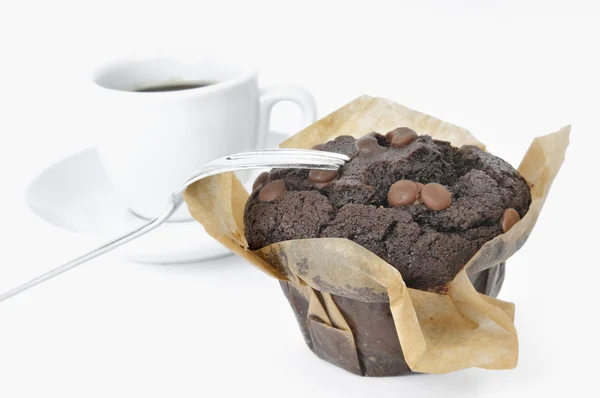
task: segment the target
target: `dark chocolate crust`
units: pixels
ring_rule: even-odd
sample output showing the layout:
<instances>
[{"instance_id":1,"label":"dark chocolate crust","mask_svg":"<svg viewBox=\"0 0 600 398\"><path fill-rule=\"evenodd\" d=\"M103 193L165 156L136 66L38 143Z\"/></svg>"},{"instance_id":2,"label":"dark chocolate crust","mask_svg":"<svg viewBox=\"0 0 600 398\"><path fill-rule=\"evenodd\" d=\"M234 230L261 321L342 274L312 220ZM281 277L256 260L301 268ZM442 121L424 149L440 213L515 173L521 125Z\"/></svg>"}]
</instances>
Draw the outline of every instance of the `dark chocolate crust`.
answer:
<instances>
[{"instance_id":1,"label":"dark chocolate crust","mask_svg":"<svg viewBox=\"0 0 600 398\"><path fill-rule=\"evenodd\" d=\"M245 212L246 236L250 249L255 250L273 243L292 239L338 237L347 238L365 247L398 269L409 287L420 289L433 289L451 281L483 244L502 233L499 221L505 209L514 207L522 218L527 211L531 202L530 189L526 182L513 167L501 159L476 147L466 146L459 149L451 146L448 142L434 140L425 134L404 148L391 148L385 136L376 134L379 144L386 147L384 151L367 156L356 154L354 137L341 136L330 142L319 145L318 149L346 154L352 158L339 172L340 177L323 187L308 180L308 170L273 170L264 183L280 179L284 180L287 191L274 201L266 202L258 200L258 194L264 184L259 185L247 202ZM444 185L452 195L452 206L440 211L434 211L419 202L409 206L390 207L387 201L387 194L392 183L405 179L425 184L434 182Z\"/></svg>"}]
</instances>

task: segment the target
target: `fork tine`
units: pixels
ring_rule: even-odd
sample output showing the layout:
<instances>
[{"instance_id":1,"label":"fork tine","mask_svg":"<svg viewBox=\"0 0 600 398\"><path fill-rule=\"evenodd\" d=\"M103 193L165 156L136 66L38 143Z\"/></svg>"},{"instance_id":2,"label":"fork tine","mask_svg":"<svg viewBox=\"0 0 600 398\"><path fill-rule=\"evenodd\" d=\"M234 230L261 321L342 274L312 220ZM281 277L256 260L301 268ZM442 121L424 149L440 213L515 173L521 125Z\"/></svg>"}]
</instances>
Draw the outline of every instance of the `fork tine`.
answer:
<instances>
[{"instance_id":1,"label":"fork tine","mask_svg":"<svg viewBox=\"0 0 600 398\"><path fill-rule=\"evenodd\" d=\"M290 148L267 148L263 149L258 149L240 152L234 154L231 156L250 155L260 153L310 153L314 152L316 153L325 154L329 152L323 151L319 151L310 149Z\"/></svg>"},{"instance_id":2,"label":"fork tine","mask_svg":"<svg viewBox=\"0 0 600 398\"><path fill-rule=\"evenodd\" d=\"M271 152L250 152L239 154L235 154L215 159L205 165L210 168L228 164L235 165L242 165L249 164L254 165L258 168L262 168L259 165L274 162L278 164L290 165L295 164L329 164L343 166L347 160L340 157L340 153L335 157L324 155L315 156L312 152L305 153L301 152L290 152L284 153L277 151ZM272 166L264 166L265 168Z\"/></svg>"},{"instance_id":3,"label":"fork tine","mask_svg":"<svg viewBox=\"0 0 600 398\"><path fill-rule=\"evenodd\" d=\"M268 149L256 150L259 151L274 153L279 152L286 153L284 152L294 153L298 153L319 155L338 158L346 160L349 160L348 156L339 153L327 151L318 150L310 149L286 148L266 148Z\"/></svg>"},{"instance_id":4,"label":"fork tine","mask_svg":"<svg viewBox=\"0 0 600 398\"><path fill-rule=\"evenodd\" d=\"M229 159L240 159L264 155L287 156L308 156L322 158L332 158L349 161L349 157L343 154L332 152L323 151L288 148L274 148L272 149L266 149L243 152L228 156Z\"/></svg>"},{"instance_id":5,"label":"fork tine","mask_svg":"<svg viewBox=\"0 0 600 398\"><path fill-rule=\"evenodd\" d=\"M267 163L286 164L290 165L297 164L319 164L343 166L346 162L344 160L337 158L321 157L317 157L309 155L289 155L285 156L270 154L262 154L257 156L237 158L227 158L223 161L216 162L216 164L238 164L242 165L246 164L259 165L263 163Z\"/></svg>"},{"instance_id":6,"label":"fork tine","mask_svg":"<svg viewBox=\"0 0 600 398\"><path fill-rule=\"evenodd\" d=\"M315 166L315 168L322 166L331 166L335 169L346 164L343 160L335 158L329 158L306 156L288 156L270 155L262 154L264 155L244 158L233 159L229 158L222 158L212 162L209 166L211 168L222 168L220 167L234 168L241 167L245 169L249 167L256 168L295 168L298 166Z\"/></svg>"},{"instance_id":7,"label":"fork tine","mask_svg":"<svg viewBox=\"0 0 600 398\"><path fill-rule=\"evenodd\" d=\"M247 157L268 154L268 155L285 156L307 156L327 158L334 158L343 160L348 161L349 159L346 155L333 152L320 151L312 150L290 149L274 149L270 150L260 150L251 152L236 154L236 157Z\"/></svg>"},{"instance_id":8,"label":"fork tine","mask_svg":"<svg viewBox=\"0 0 600 398\"><path fill-rule=\"evenodd\" d=\"M333 164L327 164L314 162L300 163L288 163L284 164L277 162L273 162L271 163L263 163L256 165L249 164L241 166L236 166L236 170L245 170L265 168L278 169L308 169L331 170L338 170L341 165ZM227 169L229 167L223 167L223 169Z\"/></svg>"}]
</instances>

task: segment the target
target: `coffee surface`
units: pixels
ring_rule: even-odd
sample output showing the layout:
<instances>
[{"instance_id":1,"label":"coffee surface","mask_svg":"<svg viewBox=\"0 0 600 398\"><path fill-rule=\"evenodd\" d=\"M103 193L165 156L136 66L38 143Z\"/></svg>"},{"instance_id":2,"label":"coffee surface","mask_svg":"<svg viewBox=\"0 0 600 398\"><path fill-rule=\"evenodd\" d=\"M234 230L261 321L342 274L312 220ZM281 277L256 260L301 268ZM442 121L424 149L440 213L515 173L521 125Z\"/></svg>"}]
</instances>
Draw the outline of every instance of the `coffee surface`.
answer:
<instances>
[{"instance_id":1,"label":"coffee surface","mask_svg":"<svg viewBox=\"0 0 600 398\"><path fill-rule=\"evenodd\" d=\"M531 202L530 189L526 182L510 164L495 156L474 146L452 147L448 142L438 141L426 135L416 136L404 128L386 136L372 133L358 140L349 136L341 136L316 148L348 155L352 159L336 173L324 176L304 170L273 170L259 182L246 204L245 215L246 235L250 248L254 250L281 241L306 238L347 238L365 247L399 270L408 286L420 289L431 289L451 281L483 244L505 231L526 214ZM278 180L276 196L269 183Z\"/></svg>"},{"instance_id":2,"label":"coffee surface","mask_svg":"<svg viewBox=\"0 0 600 398\"><path fill-rule=\"evenodd\" d=\"M136 92L162 92L177 91L193 89L209 86L215 83L211 82L180 82L182 83L177 83L158 85L150 86L133 90Z\"/></svg>"}]
</instances>

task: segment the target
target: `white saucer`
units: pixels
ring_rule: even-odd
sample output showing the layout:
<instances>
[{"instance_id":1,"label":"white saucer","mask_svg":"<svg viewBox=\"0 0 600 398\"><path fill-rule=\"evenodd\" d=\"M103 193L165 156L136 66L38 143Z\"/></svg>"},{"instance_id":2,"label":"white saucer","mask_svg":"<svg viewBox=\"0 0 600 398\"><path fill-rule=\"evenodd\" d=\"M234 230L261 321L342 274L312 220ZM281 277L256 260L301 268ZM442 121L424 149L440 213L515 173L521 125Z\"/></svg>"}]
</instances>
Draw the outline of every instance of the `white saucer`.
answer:
<instances>
[{"instance_id":1,"label":"white saucer","mask_svg":"<svg viewBox=\"0 0 600 398\"><path fill-rule=\"evenodd\" d=\"M147 222L129 211L123 199L111 184L101 164L96 149L89 148L68 157L56 163L45 170L31 182L26 192L26 202L30 209L38 216L49 223L69 231L96 236L99 245ZM208 259L231 253L208 235L200 224L194 221L187 222L168 222L146 235L125 245L119 251L127 260L148 263L182 263Z\"/></svg>"}]
</instances>

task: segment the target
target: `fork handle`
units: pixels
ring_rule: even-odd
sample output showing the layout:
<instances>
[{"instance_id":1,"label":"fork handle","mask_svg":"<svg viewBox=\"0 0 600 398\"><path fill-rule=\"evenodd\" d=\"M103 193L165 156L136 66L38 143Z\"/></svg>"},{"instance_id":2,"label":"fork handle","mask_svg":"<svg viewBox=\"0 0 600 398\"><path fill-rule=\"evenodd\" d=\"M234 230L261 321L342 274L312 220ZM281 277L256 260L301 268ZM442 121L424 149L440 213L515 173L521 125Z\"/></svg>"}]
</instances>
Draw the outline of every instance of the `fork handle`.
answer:
<instances>
[{"instance_id":1,"label":"fork handle","mask_svg":"<svg viewBox=\"0 0 600 398\"><path fill-rule=\"evenodd\" d=\"M0 302L16 295L43 282L53 278L101 255L112 250L153 230L168 220L183 203L183 193L189 185L203 178L220 173L261 168L289 168L335 170L350 159L344 155L308 150L308 151L280 149L276 152L270 151L255 151L255 156L248 158L249 153L236 154L216 159L206 164L195 172L170 195L167 205L160 215L146 224L130 232L104 244L98 248L55 269L50 271L0 295ZM331 156L326 160L327 154Z\"/></svg>"},{"instance_id":2,"label":"fork handle","mask_svg":"<svg viewBox=\"0 0 600 398\"><path fill-rule=\"evenodd\" d=\"M183 202L183 195L171 195L167 205L163 211L159 216L138 228L108 242L98 248L33 279L0 295L0 302L25 291L39 284L55 277L76 267L102 255L119 247L150 232L161 225L170 218L173 213L180 207Z\"/></svg>"}]
</instances>

